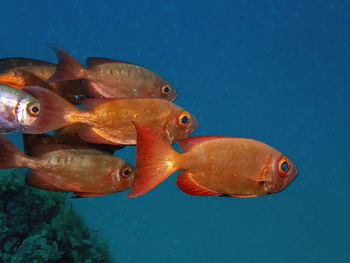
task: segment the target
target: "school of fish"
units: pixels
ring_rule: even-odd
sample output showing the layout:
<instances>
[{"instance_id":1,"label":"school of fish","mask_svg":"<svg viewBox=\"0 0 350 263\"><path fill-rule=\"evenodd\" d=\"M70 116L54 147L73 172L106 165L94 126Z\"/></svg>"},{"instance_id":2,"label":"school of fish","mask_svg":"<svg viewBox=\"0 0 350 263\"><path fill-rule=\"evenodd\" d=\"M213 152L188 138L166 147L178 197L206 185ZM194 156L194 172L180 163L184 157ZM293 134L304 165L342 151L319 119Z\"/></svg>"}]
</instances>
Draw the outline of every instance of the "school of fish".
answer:
<instances>
[{"instance_id":1,"label":"school of fish","mask_svg":"<svg viewBox=\"0 0 350 263\"><path fill-rule=\"evenodd\" d=\"M0 169L19 168L29 168L32 172L26 176L26 184L40 189L73 193L75 198L105 195L131 189L127 197L136 197L144 194L156 187L178 169L183 171L177 177L177 187L187 194L199 196L221 196L254 197L280 192L286 188L296 177L298 173L296 165L286 156L274 148L262 142L249 138L214 136L204 136L190 137L198 124L196 118L187 110L173 103L179 92L166 80L151 70L139 65L111 59L92 57L87 58L85 67L80 63L63 48L54 46L58 59L58 64L29 58L4 58L0 60ZM136 145L136 168L113 153L127 145ZM4 135L12 132L22 133L24 148L23 152ZM174 150L170 144L180 143L181 153Z\"/></svg>"}]
</instances>

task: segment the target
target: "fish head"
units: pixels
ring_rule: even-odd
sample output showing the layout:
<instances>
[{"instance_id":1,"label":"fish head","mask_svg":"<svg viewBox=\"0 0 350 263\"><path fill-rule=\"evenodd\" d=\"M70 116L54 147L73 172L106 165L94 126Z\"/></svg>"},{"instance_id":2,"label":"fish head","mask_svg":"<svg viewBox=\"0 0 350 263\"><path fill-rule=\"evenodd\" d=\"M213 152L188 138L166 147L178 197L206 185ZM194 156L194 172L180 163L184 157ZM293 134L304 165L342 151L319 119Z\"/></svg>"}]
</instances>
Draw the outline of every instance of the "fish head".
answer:
<instances>
[{"instance_id":1,"label":"fish head","mask_svg":"<svg viewBox=\"0 0 350 263\"><path fill-rule=\"evenodd\" d=\"M0 85L0 124L1 128L7 131L24 132L29 127L38 119L40 112L40 101L26 92L4 85Z\"/></svg>"},{"instance_id":2,"label":"fish head","mask_svg":"<svg viewBox=\"0 0 350 263\"><path fill-rule=\"evenodd\" d=\"M188 138L197 127L198 126L198 122L196 118L191 114L185 110L184 110L179 107L179 110L175 111L169 122L167 124L165 128L166 129L165 133L164 133L166 137L165 139L170 143L176 143L182 140L183 139Z\"/></svg>"},{"instance_id":3,"label":"fish head","mask_svg":"<svg viewBox=\"0 0 350 263\"><path fill-rule=\"evenodd\" d=\"M295 164L287 157L281 153L276 150L276 152L272 158L271 159L271 163L270 170L272 174L271 175L271 180L266 186L266 192L270 193L274 193L279 192L285 189L296 177L298 173L298 170Z\"/></svg>"},{"instance_id":4,"label":"fish head","mask_svg":"<svg viewBox=\"0 0 350 263\"><path fill-rule=\"evenodd\" d=\"M34 124L37 119L38 119L40 112L40 101L35 99L33 100L26 98L19 102L16 113L16 117L19 124L24 127L24 130Z\"/></svg>"},{"instance_id":5,"label":"fish head","mask_svg":"<svg viewBox=\"0 0 350 263\"><path fill-rule=\"evenodd\" d=\"M116 191L122 191L127 189L131 187L133 183L135 174L135 167L125 161L121 159L120 158L120 162L118 166L118 169L115 170L112 179L113 185Z\"/></svg>"},{"instance_id":6,"label":"fish head","mask_svg":"<svg viewBox=\"0 0 350 263\"><path fill-rule=\"evenodd\" d=\"M158 80L156 86L155 84L156 88L155 93L156 97L168 100L169 101L174 101L178 96L177 90L173 87L167 81L163 80Z\"/></svg>"}]
</instances>

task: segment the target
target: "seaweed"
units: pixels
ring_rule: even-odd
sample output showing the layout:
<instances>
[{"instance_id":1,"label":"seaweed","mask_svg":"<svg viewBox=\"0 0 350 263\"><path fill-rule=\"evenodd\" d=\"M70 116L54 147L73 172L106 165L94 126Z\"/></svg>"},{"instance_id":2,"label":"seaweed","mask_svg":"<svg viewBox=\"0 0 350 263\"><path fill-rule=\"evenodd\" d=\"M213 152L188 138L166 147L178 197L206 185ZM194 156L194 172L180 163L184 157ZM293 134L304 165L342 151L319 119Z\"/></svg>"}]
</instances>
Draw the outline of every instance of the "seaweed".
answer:
<instances>
[{"instance_id":1,"label":"seaweed","mask_svg":"<svg viewBox=\"0 0 350 263\"><path fill-rule=\"evenodd\" d=\"M3 170L0 174L0 262L83 262L87 263L92 262L112 262L108 247L106 240L101 237L94 231L90 230L84 222L81 216L74 211L66 199L66 194L41 190L30 187L25 184L25 172L17 170Z\"/></svg>"}]
</instances>

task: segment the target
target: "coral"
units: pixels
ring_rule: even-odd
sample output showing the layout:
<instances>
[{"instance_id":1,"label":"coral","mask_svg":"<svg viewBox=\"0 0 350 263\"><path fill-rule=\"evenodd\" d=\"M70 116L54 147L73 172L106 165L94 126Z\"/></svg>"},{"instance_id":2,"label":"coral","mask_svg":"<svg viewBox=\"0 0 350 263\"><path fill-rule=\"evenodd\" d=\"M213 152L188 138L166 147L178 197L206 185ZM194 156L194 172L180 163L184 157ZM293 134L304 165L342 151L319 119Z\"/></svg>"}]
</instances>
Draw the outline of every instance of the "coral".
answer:
<instances>
[{"instance_id":1,"label":"coral","mask_svg":"<svg viewBox=\"0 0 350 263\"><path fill-rule=\"evenodd\" d=\"M22 262L112 262L107 246L107 242L86 226L82 218L73 210L71 206L66 200L65 194L35 189L26 185L24 181L25 173L17 170L5 170L0 172L0 262L9 262L13 263Z\"/></svg>"}]
</instances>

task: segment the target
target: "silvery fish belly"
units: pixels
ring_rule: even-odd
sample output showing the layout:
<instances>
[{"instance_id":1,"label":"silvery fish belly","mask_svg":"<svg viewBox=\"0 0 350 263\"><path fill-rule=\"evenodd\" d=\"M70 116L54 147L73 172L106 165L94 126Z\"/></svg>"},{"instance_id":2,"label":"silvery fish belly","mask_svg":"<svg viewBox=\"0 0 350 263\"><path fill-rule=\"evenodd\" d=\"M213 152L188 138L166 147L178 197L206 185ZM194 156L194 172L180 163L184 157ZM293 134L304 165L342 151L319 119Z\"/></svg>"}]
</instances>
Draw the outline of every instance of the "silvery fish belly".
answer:
<instances>
[{"instance_id":1,"label":"silvery fish belly","mask_svg":"<svg viewBox=\"0 0 350 263\"><path fill-rule=\"evenodd\" d=\"M12 87L6 85L0 84L0 131L4 133L7 132L26 132L26 129L34 123L38 117L40 112L40 102L36 98L25 92Z\"/></svg>"}]
</instances>

